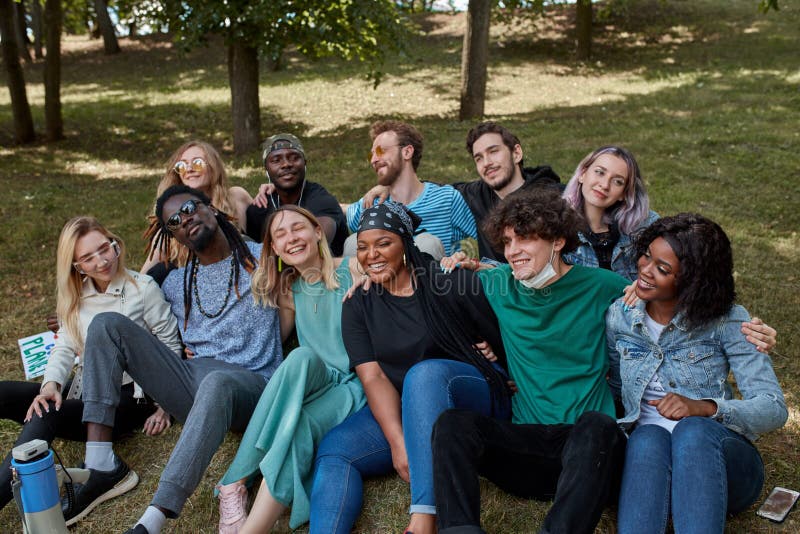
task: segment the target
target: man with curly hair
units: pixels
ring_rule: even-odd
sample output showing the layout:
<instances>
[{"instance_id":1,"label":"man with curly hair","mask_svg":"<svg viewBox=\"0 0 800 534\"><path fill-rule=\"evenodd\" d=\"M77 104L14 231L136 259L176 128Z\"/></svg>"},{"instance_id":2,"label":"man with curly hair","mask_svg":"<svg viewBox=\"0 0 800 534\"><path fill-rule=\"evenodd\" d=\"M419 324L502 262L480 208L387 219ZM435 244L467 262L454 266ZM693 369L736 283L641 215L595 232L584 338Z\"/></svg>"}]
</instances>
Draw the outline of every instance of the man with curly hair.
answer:
<instances>
[{"instance_id":1,"label":"man with curly hair","mask_svg":"<svg viewBox=\"0 0 800 534\"><path fill-rule=\"evenodd\" d=\"M435 492L440 533L480 533L480 494L478 475L485 476L506 491L522 497L555 500L540 531L570 533L593 532L604 507L617 488L627 439L616 424L614 400L606 380L609 365L605 336L605 313L610 304L621 295L627 281L614 272L567 264L561 257L577 247L580 218L552 187L513 195L493 209L484 224L484 232L510 263L479 272L484 291L498 318L510 374L519 389L512 398L512 421L504 421L462 410L448 410L437 421L433 434Z\"/></svg>"}]
</instances>

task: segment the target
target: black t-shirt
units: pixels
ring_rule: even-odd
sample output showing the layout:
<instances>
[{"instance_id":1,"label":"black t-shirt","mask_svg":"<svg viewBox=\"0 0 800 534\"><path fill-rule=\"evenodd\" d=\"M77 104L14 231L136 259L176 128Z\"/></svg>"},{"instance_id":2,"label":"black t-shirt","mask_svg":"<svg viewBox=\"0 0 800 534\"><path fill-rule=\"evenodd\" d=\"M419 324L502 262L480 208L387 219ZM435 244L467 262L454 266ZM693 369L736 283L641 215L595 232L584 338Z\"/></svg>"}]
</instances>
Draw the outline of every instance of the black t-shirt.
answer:
<instances>
[{"instance_id":1,"label":"black t-shirt","mask_svg":"<svg viewBox=\"0 0 800 534\"><path fill-rule=\"evenodd\" d=\"M307 180L298 206L308 210L317 217L325 216L333 219L336 225L336 230L333 240L329 243L334 257L342 256L343 245L348 235L346 220L337 199L326 190L322 185ZM276 210L270 201L269 208L262 208L251 204L246 210L246 234L259 243L263 241L266 219ZM276 193L273 198L277 197Z\"/></svg>"},{"instance_id":2,"label":"black t-shirt","mask_svg":"<svg viewBox=\"0 0 800 534\"><path fill-rule=\"evenodd\" d=\"M350 359L351 369L362 363L376 361L398 392L402 393L404 376L413 365L425 359L432 358L454 359L456 355L450 354L438 345L431 333L416 293L408 297L400 297L392 295L382 287L373 285L368 292L358 291L342 305L342 337ZM478 276L472 271L460 269L448 274L433 270L437 297L437 305L448 308L452 316L458 320L466 332L473 337L472 342L487 340L497 355L500 364L505 368L505 355L496 317L483 292Z\"/></svg>"},{"instance_id":3,"label":"black t-shirt","mask_svg":"<svg viewBox=\"0 0 800 534\"><path fill-rule=\"evenodd\" d=\"M501 199L494 190L481 179L470 182L464 182L452 184L462 194L472 213L476 222L479 252L481 256L505 263L508 263L502 252L494 249L484 233L481 225L493 207L499 203ZM562 188L559 176L548 166L539 166L534 168L527 167L523 169L523 177L525 182L518 191L522 191L532 187L547 185L558 186Z\"/></svg>"}]
</instances>

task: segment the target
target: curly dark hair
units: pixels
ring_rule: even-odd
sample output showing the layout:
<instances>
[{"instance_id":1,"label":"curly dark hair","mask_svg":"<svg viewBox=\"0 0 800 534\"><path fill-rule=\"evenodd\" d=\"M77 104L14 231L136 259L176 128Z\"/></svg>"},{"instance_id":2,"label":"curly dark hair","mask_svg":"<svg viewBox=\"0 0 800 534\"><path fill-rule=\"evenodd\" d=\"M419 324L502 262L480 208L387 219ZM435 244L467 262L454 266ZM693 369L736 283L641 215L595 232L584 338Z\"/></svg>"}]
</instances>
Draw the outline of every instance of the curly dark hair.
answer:
<instances>
[{"instance_id":1,"label":"curly dark hair","mask_svg":"<svg viewBox=\"0 0 800 534\"><path fill-rule=\"evenodd\" d=\"M682 213L657 220L638 235L635 242L637 256L641 257L655 239L661 237L668 243L680 262L680 269L676 280L677 298L676 312L682 312L687 327L692 328L701 326L727 313L733 305L736 297L733 273L733 262L731 244L723 229L715 222L701 215L692 213Z\"/></svg>"},{"instance_id":2,"label":"curly dark hair","mask_svg":"<svg viewBox=\"0 0 800 534\"><path fill-rule=\"evenodd\" d=\"M506 228L512 228L517 235L529 237L535 236L548 241L553 241L559 238L565 239L565 244L561 251L561 255L574 251L579 244L578 231L584 224L581 215L571 208L556 188L539 186L514 193L494 207L483 223L483 231L493 246L499 250L504 248L503 235Z\"/></svg>"},{"instance_id":3,"label":"curly dark hair","mask_svg":"<svg viewBox=\"0 0 800 534\"><path fill-rule=\"evenodd\" d=\"M379 121L372 124L369 131L370 137L373 141L379 135L388 131L392 131L397 135L400 146L412 146L414 150L412 157L412 165L415 172L419 165L423 152L423 136L414 126L400 121L387 120L385 121Z\"/></svg>"},{"instance_id":4,"label":"curly dark hair","mask_svg":"<svg viewBox=\"0 0 800 534\"><path fill-rule=\"evenodd\" d=\"M487 121L478 124L469 131L466 138L466 149L470 156L473 157L473 146L476 141L485 134L491 133L500 134L504 145L513 153L515 145L521 145L519 138L503 126L491 121ZM524 160L520 160L519 167L523 168L524 164Z\"/></svg>"}]
</instances>

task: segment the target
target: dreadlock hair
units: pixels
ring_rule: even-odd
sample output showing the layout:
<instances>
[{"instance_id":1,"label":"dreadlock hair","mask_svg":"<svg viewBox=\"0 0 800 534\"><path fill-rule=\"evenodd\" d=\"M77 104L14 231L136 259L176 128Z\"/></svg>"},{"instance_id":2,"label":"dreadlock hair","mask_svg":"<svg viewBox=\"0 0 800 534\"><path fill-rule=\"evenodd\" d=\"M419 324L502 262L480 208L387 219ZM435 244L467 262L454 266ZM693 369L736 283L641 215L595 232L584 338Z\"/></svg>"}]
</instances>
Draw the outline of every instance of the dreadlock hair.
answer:
<instances>
[{"instance_id":1,"label":"dreadlock hair","mask_svg":"<svg viewBox=\"0 0 800 534\"><path fill-rule=\"evenodd\" d=\"M642 231L635 241L637 257L641 257L645 253L652 242L659 237L663 238L670 246L680 262L680 269L676 279L677 299L675 311L683 314L685 324L689 328L699 327L727 313L733 305L736 297L733 273L733 259L730 241L722 228L716 223L698 214L688 213L681 213L674 216L659 219Z\"/></svg>"},{"instance_id":2,"label":"dreadlock hair","mask_svg":"<svg viewBox=\"0 0 800 534\"><path fill-rule=\"evenodd\" d=\"M172 233L167 227L163 219L163 211L166 201L174 196L182 194L190 195L211 209L221 230L225 236L234 257L234 286L237 298L241 298L238 290L240 270L242 265L248 273L252 273L256 265L256 260L228 215L214 207L209 199L203 192L181 184L169 187L159 196L156 202L155 212L158 225L158 231L151 234L150 250L159 249L162 258L170 258L171 246L176 244ZM198 259L194 250L189 249L187 261L184 271L184 330L187 328L189 313L191 307L193 278L190 274L197 269Z\"/></svg>"},{"instance_id":3,"label":"dreadlock hair","mask_svg":"<svg viewBox=\"0 0 800 534\"><path fill-rule=\"evenodd\" d=\"M415 295L423 312L426 324L434 340L442 349L455 358L479 369L493 390L495 402L493 408L498 405L497 401L508 398L510 394L506 377L493 366L478 349L473 346L474 333L467 330L463 324L462 314L447 301L439 296L454 290L461 290L474 293L481 291L477 277L472 278L472 287L460 287L453 277L463 274L458 270L451 275L436 275L441 271L438 263L429 255L420 251L416 246L411 235L394 234L401 238L405 253L407 266L410 270ZM420 220L416 215L412 215L412 220Z\"/></svg>"}]
</instances>

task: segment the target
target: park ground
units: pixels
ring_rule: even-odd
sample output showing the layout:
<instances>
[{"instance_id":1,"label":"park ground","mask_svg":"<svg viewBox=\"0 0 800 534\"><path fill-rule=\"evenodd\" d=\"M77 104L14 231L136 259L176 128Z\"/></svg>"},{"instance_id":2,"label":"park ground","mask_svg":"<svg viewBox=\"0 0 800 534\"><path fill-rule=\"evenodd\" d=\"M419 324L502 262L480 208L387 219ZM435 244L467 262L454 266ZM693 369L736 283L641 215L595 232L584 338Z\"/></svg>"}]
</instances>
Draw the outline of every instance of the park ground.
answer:
<instances>
[{"instance_id":1,"label":"park ground","mask_svg":"<svg viewBox=\"0 0 800 534\"><path fill-rule=\"evenodd\" d=\"M764 494L775 485L800 489L800 322L800 235L800 6L796 0L781 1L781 11L760 15L755 0L625 1L626 10L596 24L592 62L576 63L568 35L570 14L556 10L534 24L493 27L486 114L519 134L528 165L549 163L566 181L583 155L602 144L619 143L634 151L647 182L653 208L663 215L696 210L718 221L727 230L734 247L738 302L779 330L779 342L772 356L791 413L786 427L759 440L767 475ZM12 119L8 91L0 91L0 221L0 378L23 379L16 339L44 330L44 317L55 308L54 250L61 225L72 215L93 214L127 241L133 267L144 261L142 234L168 154L188 138L206 139L222 150L231 181L254 193L262 178L258 153L233 155L225 51L218 42L182 57L163 36L122 39L123 54L105 57L101 42L69 36L63 42L62 91L66 139L54 144L11 146ZM401 118L416 124L426 137L420 177L443 182L475 179L474 166L463 145L470 122L457 122L462 16L438 13L415 19L419 32L405 55L389 58L382 83L374 90L362 67L333 60L312 63L289 52L283 71L261 71L260 92L264 136L286 130L301 136L307 150L309 178L322 183L343 202L357 199L375 180L366 160L369 123L381 118ZM89 533L121 532L133 524L148 502L181 428L177 425L161 437L136 436L116 448L141 477L140 485L130 493L101 506L74 530ZM369 482L358 533L400 532L406 524L408 489L396 476ZM239 436L229 435L179 521L169 523L168 532L216 532L217 505L210 492L235 452ZM537 530L548 505L512 498L485 482L482 520L490 532L525 533ZM755 506L728 522L728 532L800 532L800 512L795 510L781 526L755 516ZM39 62L24 69L35 122L43 132L43 65ZM20 531L16 513L10 505L0 512L0 532ZM58 441L54 445L69 463L81 461L82 447ZM18 431L16 424L0 423L0 450L7 451ZM615 511L609 508L598 527L601 532L614 532ZM289 531L285 517L278 530Z\"/></svg>"}]
</instances>

